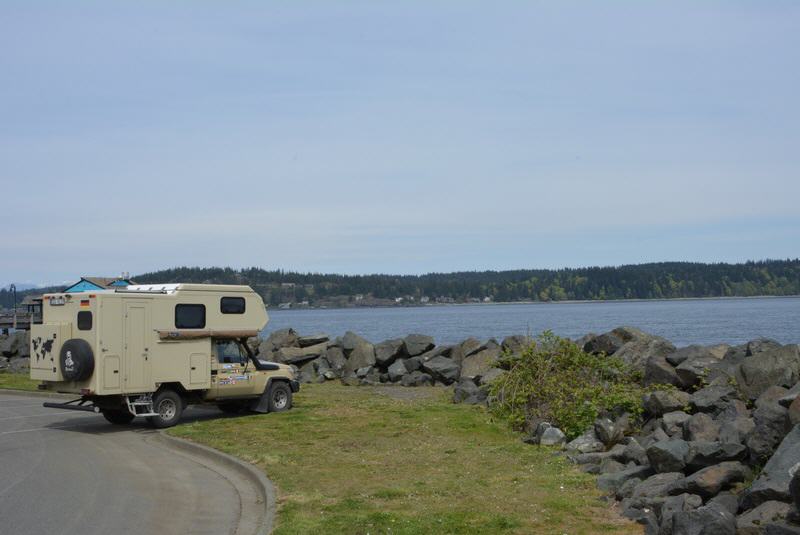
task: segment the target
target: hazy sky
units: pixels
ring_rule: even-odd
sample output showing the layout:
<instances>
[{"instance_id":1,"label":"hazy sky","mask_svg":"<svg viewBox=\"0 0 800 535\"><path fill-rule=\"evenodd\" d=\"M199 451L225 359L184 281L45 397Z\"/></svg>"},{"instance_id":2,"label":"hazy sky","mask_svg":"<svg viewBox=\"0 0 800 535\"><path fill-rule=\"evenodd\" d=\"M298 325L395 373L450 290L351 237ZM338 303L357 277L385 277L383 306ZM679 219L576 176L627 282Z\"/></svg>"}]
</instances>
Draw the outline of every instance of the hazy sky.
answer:
<instances>
[{"instance_id":1,"label":"hazy sky","mask_svg":"<svg viewBox=\"0 0 800 535\"><path fill-rule=\"evenodd\" d=\"M729 261L800 256L800 2L651 2L326 2L277 2L3 2L0 6L0 282L58 283L86 275L137 273L179 265L231 265L349 273L438 271L621 264L666 260Z\"/></svg>"}]
</instances>

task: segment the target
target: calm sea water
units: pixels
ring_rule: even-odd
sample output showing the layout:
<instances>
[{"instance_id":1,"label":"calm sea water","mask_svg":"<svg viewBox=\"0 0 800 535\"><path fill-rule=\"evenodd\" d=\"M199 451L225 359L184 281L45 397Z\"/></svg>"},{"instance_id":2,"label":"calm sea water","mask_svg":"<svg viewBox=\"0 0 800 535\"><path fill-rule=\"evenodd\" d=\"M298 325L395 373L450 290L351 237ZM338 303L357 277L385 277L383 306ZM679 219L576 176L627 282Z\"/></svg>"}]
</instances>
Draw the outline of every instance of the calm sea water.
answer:
<instances>
[{"instance_id":1,"label":"calm sea water","mask_svg":"<svg viewBox=\"0 0 800 535\"><path fill-rule=\"evenodd\" d=\"M575 338L590 332L601 333L622 325L629 325L666 338L677 345L726 343L737 344L759 337L770 337L782 343L800 343L800 297L785 298L762 298L572 303L474 305L397 308L269 310L270 320L265 333L290 326L302 334L326 333L335 337L351 330L374 342L418 332L433 336L438 344L453 344L471 336L481 339L498 338L514 334L538 333L549 329L562 336Z\"/></svg>"}]
</instances>

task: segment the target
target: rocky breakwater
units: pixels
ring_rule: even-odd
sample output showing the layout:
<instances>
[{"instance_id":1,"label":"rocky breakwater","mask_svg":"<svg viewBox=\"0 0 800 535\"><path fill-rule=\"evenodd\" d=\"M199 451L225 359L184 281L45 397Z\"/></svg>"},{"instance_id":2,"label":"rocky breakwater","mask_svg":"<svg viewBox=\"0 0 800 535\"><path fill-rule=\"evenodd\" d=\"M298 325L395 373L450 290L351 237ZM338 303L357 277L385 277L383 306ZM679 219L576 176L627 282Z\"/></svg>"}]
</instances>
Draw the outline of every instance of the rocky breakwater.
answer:
<instances>
[{"instance_id":1,"label":"rocky breakwater","mask_svg":"<svg viewBox=\"0 0 800 535\"><path fill-rule=\"evenodd\" d=\"M29 333L26 331L17 331L8 335L0 334L0 372L23 373L28 373L30 365L30 354Z\"/></svg>"},{"instance_id":2,"label":"rocky breakwater","mask_svg":"<svg viewBox=\"0 0 800 535\"><path fill-rule=\"evenodd\" d=\"M494 340L484 342L471 338L455 345L437 346L432 337L420 334L411 334L403 338L392 339L374 344L352 332L347 332L344 336L334 339L324 335L301 336L292 329L283 329L272 333L267 339L251 339L251 345L262 358L297 366L299 381L307 383L340 380L347 385L371 385L390 383L406 386L449 385L457 384L457 390L463 401L478 403L486 399L485 391L479 388L505 372L493 366L503 352L519 350L527 341L523 337L509 337L500 343Z\"/></svg>"},{"instance_id":3,"label":"rocky breakwater","mask_svg":"<svg viewBox=\"0 0 800 535\"><path fill-rule=\"evenodd\" d=\"M621 502L623 514L643 524L647 534L669 535L734 534L800 535L800 351L797 345L782 345L772 340L758 339L739 346L691 346L677 349L667 341L626 327L600 335L589 335L578 341L586 352L617 356L641 372L645 384L652 387L643 400L644 415L637 422L627 414L603 416L581 436L564 445L569 457L589 472L599 474L598 485Z\"/></svg>"},{"instance_id":4,"label":"rocky breakwater","mask_svg":"<svg viewBox=\"0 0 800 535\"><path fill-rule=\"evenodd\" d=\"M585 352L600 358L615 356L637 371L645 388L640 415L611 411L602 415L578 437L571 440L556 426L534 419L525 442L558 447L586 472L598 475L598 486L619 502L624 515L644 525L647 535L714 535L739 534L800 535L800 350L797 345L784 345L763 338L740 345L693 346L677 348L667 340L632 328L622 327L601 335L589 334L574 342ZM444 385L452 387L455 402L492 405L489 385L509 372L501 368L500 356L521 353L532 341L524 336L511 336L501 342L470 339L451 346L436 346L432 337L415 334L374 344L351 332L332 340L323 335L301 336L289 329L275 332L265 340L251 340L263 358L296 365L302 382L339 380L348 385L398 384L403 386Z\"/></svg>"}]
</instances>

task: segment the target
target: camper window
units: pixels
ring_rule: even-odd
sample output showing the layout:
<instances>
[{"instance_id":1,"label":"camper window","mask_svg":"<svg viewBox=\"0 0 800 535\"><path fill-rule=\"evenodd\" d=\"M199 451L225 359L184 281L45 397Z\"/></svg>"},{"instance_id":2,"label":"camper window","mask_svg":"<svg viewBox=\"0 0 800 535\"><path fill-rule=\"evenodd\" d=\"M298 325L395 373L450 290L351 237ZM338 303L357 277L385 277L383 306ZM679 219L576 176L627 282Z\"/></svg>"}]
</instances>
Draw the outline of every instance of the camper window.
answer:
<instances>
[{"instance_id":1,"label":"camper window","mask_svg":"<svg viewBox=\"0 0 800 535\"><path fill-rule=\"evenodd\" d=\"M91 330L93 321L92 315L92 311L80 311L77 315L77 326L79 330Z\"/></svg>"},{"instance_id":2,"label":"camper window","mask_svg":"<svg viewBox=\"0 0 800 535\"><path fill-rule=\"evenodd\" d=\"M222 297L220 303L220 310L222 314L245 314L245 299L242 297Z\"/></svg>"},{"instance_id":3,"label":"camper window","mask_svg":"<svg viewBox=\"0 0 800 535\"><path fill-rule=\"evenodd\" d=\"M205 305L199 304L177 304L175 308L175 327L179 329L185 328L188 329L197 329L204 328L206 324L206 312Z\"/></svg>"}]
</instances>

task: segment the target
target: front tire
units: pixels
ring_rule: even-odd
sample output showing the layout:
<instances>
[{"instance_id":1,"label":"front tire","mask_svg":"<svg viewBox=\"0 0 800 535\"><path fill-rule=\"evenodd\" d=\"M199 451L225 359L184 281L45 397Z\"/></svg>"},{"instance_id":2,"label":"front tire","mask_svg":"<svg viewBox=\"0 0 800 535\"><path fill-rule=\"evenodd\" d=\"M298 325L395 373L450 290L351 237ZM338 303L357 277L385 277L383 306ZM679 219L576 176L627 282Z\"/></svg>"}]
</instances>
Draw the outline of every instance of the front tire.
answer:
<instances>
[{"instance_id":1,"label":"front tire","mask_svg":"<svg viewBox=\"0 0 800 535\"><path fill-rule=\"evenodd\" d=\"M172 390L167 389L159 392L153 397L153 411L159 415L147 417L148 422L155 428L164 428L171 427L177 424L180 419L184 406L184 402L179 394Z\"/></svg>"},{"instance_id":2,"label":"front tire","mask_svg":"<svg viewBox=\"0 0 800 535\"><path fill-rule=\"evenodd\" d=\"M118 425L125 425L130 424L134 417L129 411L125 410L106 409L102 411L102 414L107 421L113 424Z\"/></svg>"},{"instance_id":3,"label":"front tire","mask_svg":"<svg viewBox=\"0 0 800 535\"><path fill-rule=\"evenodd\" d=\"M292 392L290 386L286 383L281 381L272 383L269 394L269 412L280 412L288 410L292 407Z\"/></svg>"}]
</instances>

